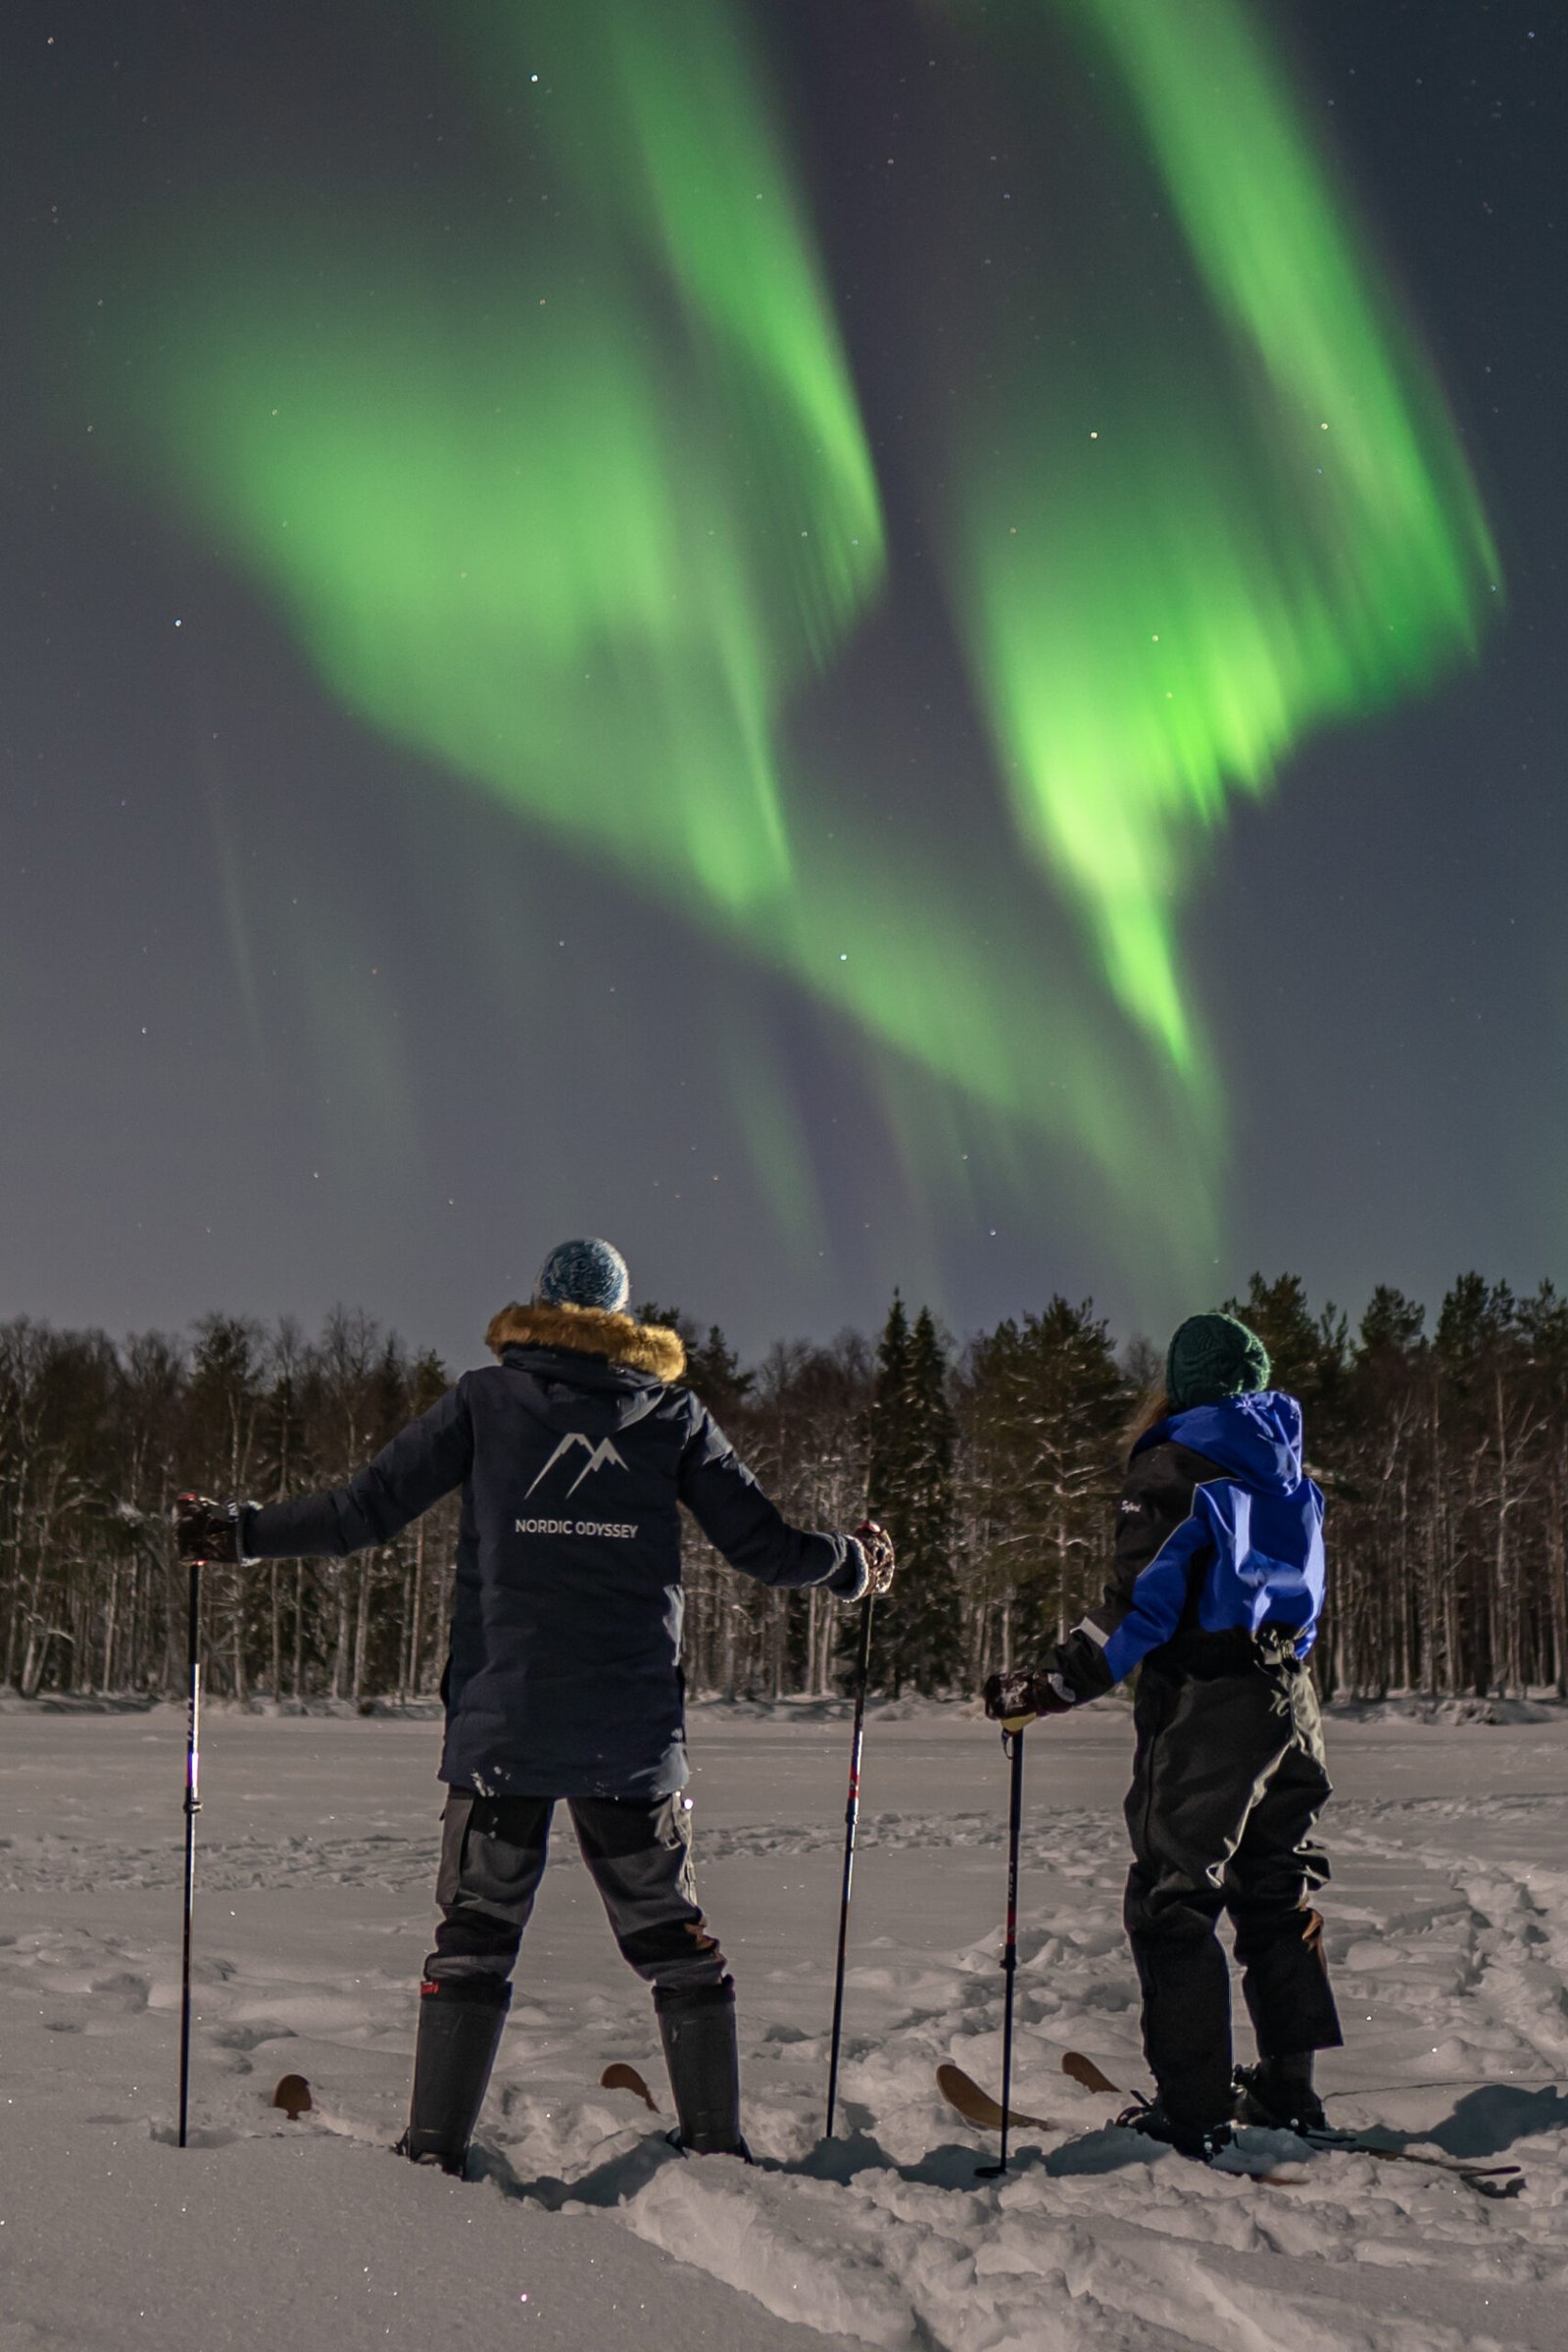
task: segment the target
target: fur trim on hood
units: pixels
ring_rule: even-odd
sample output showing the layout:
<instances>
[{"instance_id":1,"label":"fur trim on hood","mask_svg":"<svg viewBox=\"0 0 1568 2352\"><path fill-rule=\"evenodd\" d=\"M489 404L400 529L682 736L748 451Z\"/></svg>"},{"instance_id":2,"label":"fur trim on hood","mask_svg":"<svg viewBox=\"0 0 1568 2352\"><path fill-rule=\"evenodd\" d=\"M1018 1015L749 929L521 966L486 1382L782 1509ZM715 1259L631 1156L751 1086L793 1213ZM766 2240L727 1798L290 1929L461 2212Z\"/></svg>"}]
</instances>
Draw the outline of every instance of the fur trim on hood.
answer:
<instances>
[{"instance_id":1,"label":"fur trim on hood","mask_svg":"<svg viewBox=\"0 0 1568 2352\"><path fill-rule=\"evenodd\" d=\"M498 1357L507 1346L554 1348L598 1355L646 1373L666 1384L679 1381L686 1367L686 1349L677 1333L662 1325L642 1325L628 1314L563 1303L513 1303L494 1316L486 1332L486 1344Z\"/></svg>"}]
</instances>

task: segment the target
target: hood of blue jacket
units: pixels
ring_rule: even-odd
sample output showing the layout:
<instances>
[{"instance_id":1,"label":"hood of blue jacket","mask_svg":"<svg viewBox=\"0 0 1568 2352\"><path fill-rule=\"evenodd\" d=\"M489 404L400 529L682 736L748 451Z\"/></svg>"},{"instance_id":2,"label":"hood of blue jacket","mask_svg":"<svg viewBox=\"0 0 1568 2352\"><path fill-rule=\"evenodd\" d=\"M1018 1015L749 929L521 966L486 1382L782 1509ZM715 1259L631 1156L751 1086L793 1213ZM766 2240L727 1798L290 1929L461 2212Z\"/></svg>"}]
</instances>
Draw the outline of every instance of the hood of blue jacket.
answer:
<instances>
[{"instance_id":1,"label":"hood of blue jacket","mask_svg":"<svg viewBox=\"0 0 1568 2352\"><path fill-rule=\"evenodd\" d=\"M1302 1483L1301 1415L1298 1400L1284 1392L1262 1391L1190 1408L1172 1415L1150 1430L1134 1448L1135 1454L1155 1444L1175 1443L1215 1462L1252 1492L1290 1494Z\"/></svg>"}]
</instances>

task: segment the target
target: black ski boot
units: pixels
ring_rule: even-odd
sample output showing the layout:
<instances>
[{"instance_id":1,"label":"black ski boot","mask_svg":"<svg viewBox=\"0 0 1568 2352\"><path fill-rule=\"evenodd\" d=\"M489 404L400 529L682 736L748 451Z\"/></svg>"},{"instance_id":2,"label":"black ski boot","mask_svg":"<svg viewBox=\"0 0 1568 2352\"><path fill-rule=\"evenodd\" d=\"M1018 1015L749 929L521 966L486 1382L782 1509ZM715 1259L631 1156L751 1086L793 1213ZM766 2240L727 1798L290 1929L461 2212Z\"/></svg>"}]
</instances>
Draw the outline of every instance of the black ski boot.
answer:
<instances>
[{"instance_id":1,"label":"black ski boot","mask_svg":"<svg viewBox=\"0 0 1568 2352\"><path fill-rule=\"evenodd\" d=\"M482 2105L510 2003L511 1987L496 1977L485 1976L424 1981L421 1987L414 2082L409 2125L395 2151L419 2164L438 2165L447 2174L462 2178L472 2132Z\"/></svg>"},{"instance_id":2,"label":"black ski boot","mask_svg":"<svg viewBox=\"0 0 1568 2352\"><path fill-rule=\"evenodd\" d=\"M1234 2128L1228 2120L1218 2120L1206 2126L1173 2116L1158 2099L1152 2103L1140 2101L1117 2116L1116 2123L1174 2148L1181 2156L1207 2163L1228 2148L1234 2140Z\"/></svg>"},{"instance_id":3,"label":"black ski boot","mask_svg":"<svg viewBox=\"0 0 1568 2352\"><path fill-rule=\"evenodd\" d=\"M1313 2051L1262 2058L1255 2066L1236 2069L1236 2118L1241 2125L1290 2131L1300 2136L1321 2135L1330 2130L1324 2107L1313 2086Z\"/></svg>"},{"instance_id":4,"label":"black ski boot","mask_svg":"<svg viewBox=\"0 0 1568 2352\"><path fill-rule=\"evenodd\" d=\"M678 2122L675 2143L686 2152L697 2154L730 2154L751 2161L741 2130L734 1982L726 1977L721 1984L672 1992L655 1989L656 2008Z\"/></svg>"}]
</instances>

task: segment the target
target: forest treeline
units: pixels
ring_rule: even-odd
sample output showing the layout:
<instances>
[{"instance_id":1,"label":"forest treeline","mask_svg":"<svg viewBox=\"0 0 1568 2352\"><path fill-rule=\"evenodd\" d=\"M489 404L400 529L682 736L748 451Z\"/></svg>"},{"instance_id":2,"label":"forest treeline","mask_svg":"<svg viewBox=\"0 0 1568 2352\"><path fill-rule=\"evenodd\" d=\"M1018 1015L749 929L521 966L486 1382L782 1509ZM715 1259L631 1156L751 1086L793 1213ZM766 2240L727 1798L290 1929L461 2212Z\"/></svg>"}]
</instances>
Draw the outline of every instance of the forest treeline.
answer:
<instances>
[{"instance_id":1,"label":"forest treeline","mask_svg":"<svg viewBox=\"0 0 1568 2352\"><path fill-rule=\"evenodd\" d=\"M1031 1656L1075 1621L1105 1576L1127 1429L1160 1369L1148 1342L1117 1348L1103 1318L1059 1297L955 1348L930 1315L895 1300L878 1342L849 1331L830 1344L782 1343L746 1368L722 1336L656 1306L638 1310L683 1330L693 1385L790 1518L847 1528L871 1509L898 1537L901 1574L875 1624L874 1682L884 1691L974 1691L989 1671ZM1471 1273L1455 1281L1435 1318L1396 1290L1379 1288L1355 1330L1332 1306L1314 1313L1297 1277L1253 1278L1237 1310L1264 1335L1280 1385L1303 1400L1309 1465L1329 1495L1330 1596L1316 1662L1327 1692L1568 1690L1568 1304L1548 1283L1527 1298ZM173 1556L169 1509L181 1486L268 1500L345 1479L448 1385L448 1371L361 1313L335 1309L318 1335L213 1314L188 1339L58 1330L25 1318L0 1326L0 1625L6 1685L20 1691L175 1693L184 1680L185 1580ZM368 1703L434 1692L444 1664L457 1508L454 1497L389 1544L343 1561L285 1561L206 1572L204 1612L208 1688L230 1696ZM845 1674L858 1619L819 1592L772 1594L732 1574L688 1526L685 1665L691 1690L768 1698L835 1690Z\"/></svg>"}]
</instances>

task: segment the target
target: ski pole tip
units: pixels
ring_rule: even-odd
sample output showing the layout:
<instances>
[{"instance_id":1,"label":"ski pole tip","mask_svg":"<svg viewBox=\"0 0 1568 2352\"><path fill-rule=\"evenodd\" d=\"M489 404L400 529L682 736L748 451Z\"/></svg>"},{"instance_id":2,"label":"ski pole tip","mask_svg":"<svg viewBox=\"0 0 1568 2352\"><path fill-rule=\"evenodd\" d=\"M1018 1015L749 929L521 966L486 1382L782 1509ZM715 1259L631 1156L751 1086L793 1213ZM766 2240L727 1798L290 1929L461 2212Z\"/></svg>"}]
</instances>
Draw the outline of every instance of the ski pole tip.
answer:
<instances>
[{"instance_id":1,"label":"ski pole tip","mask_svg":"<svg viewBox=\"0 0 1568 2352\"><path fill-rule=\"evenodd\" d=\"M295 2121L313 2109L314 2103L308 2081L298 2073L290 2073L281 2078L272 2094L271 2105L283 2111L288 2120Z\"/></svg>"}]
</instances>

